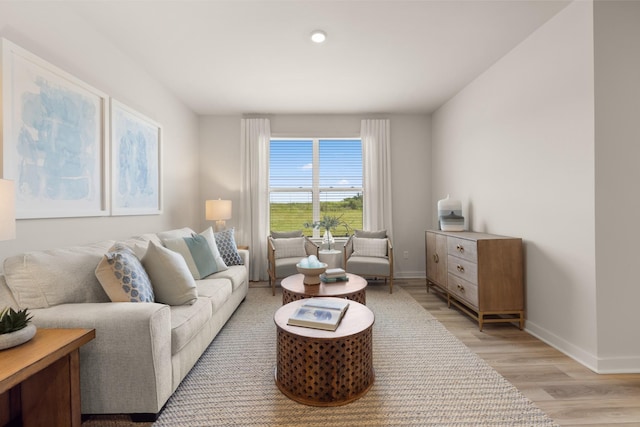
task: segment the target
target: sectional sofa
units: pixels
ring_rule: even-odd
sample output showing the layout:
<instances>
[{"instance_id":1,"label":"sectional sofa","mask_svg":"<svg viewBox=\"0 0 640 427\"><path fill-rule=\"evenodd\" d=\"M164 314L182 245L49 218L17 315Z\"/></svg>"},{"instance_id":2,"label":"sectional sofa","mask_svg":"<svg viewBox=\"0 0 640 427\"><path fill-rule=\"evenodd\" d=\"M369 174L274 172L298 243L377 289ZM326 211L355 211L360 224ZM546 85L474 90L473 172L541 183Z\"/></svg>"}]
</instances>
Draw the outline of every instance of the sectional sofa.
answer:
<instances>
[{"instance_id":1,"label":"sectional sofa","mask_svg":"<svg viewBox=\"0 0 640 427\"><path fill-rule=\"evenodd\" d=\"M80 349L81 382L81 410L83 414L131 414L135 420L155 419L169 398L246 296L248 291L248 272L249 254L247 250L237 250L243 265L231 265L226 269L195 281L194 297L187 302L175 305L155 302L112 302L96 276L96 268L116 241L104 241L93 244L26 253L8 258L4 262L4 275L0 277L0 307L29 308L33 315L33 321L38 328L95 328L97 337ZM143 266L147 249L163 247L163 239L187 236L194 233L192 229L185 228L161 233L141 235L121 242L141 257ZM159 267L166 268L167 262L160 260Z\"/></svg>"}]
</instances>

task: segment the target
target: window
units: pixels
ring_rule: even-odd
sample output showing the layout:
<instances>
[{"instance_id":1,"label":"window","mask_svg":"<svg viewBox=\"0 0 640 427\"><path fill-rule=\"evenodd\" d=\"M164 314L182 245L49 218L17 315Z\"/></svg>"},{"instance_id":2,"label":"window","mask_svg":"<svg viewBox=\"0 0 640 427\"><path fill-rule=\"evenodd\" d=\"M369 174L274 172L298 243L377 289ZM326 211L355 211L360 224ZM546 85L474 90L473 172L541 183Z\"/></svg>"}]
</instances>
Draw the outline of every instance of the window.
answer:
<instances>
[{"instance_id":1,"label":"window","mask_svg":"<svg viewBox=\"0 0 640 427\"><path fill-rule=\"evenodd\" d=\"M270 229L276 231L288 231L302 229L307 236L320 237L320 230L304 228L303 224L318 221L326 215L339 217L343 224L332 231L334 237L345 236L362 227L362 183L363 179L361 139L326 139L314 138L312 139L270 139L269 185L270 215Z\"/></svg>"}]
</instances>

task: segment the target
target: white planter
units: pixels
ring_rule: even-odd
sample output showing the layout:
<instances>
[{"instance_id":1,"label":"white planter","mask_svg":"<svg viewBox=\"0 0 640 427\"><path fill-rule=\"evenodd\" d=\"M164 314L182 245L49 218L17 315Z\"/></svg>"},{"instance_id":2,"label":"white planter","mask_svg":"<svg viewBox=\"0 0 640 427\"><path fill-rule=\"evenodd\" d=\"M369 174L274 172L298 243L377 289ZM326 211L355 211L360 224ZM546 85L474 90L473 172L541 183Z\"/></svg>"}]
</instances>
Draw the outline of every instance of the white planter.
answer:
<instances>
[{"instance_id":1,"label":"white planter","mask_svg":"<svg viewBox=\"0 0 640 427\"><path fill-rule=\"evenodd\" d=\"M26 342L33 338L36 332L36 326L32 323L28 323L26 327L20 330L5 334L0 334L0 350L2 350L17 346Z\"/></svg>"}]
</instances>

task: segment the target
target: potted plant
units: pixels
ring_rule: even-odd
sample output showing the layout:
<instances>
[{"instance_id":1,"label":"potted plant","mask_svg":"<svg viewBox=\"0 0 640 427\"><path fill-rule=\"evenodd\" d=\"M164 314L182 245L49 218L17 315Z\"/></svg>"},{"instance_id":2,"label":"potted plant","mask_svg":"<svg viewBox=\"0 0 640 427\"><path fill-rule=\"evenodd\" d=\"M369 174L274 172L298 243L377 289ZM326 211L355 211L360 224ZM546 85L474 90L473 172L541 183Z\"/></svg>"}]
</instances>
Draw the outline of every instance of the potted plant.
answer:
<instances>
[{"instance_id":1,"label":"potted plant","mask_svg":"<svg viewBox=\"0 0 640 427\"><path fill-rule=\"evenodd\" d=\"M31 322L31 316L27 309L15 311L12 307L7 307L0 312L0 350L16 346L28 341L35 335L36 327Z\"/></svg>"},{"instance_id":2,"label":"potted plant","mask_svg":"<svg viewBox=\"0 0 640 427\"><path fill-rule=\"evenodd\" d=\"M342 220L342 215L338 216L332 215L324 215L320 221L303 223L304 228L324 229L325 231L324 235L322 240L323 244L327 244L329 250L331 250L331 244L335 242L332 235L332 231L341 226L345 227L347 234L350 230L350 227L346 222Z\"/></svg>"}]
</instances>

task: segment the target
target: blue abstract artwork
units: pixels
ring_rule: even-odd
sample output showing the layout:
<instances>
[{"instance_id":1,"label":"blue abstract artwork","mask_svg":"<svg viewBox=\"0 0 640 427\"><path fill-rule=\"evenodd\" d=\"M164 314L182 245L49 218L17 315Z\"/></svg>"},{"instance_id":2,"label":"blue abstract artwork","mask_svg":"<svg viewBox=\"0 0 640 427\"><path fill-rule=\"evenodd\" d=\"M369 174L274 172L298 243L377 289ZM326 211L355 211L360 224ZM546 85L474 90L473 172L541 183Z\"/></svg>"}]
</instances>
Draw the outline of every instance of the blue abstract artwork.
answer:
<instances>
[{"instance_id":1,"label":"blue abstract artwork","mask_svg":"<svg viewBox=\"0 0 640 427\"><path fill-rule=\"evenodd\" d=\"M104 201L104 120L106 97L75 78L3 39L2 43L3 61L3 89L7 95L4 113L3 146L3 177L15 180L16 196L16 213L18 218L32 218L105 215L107 211Z\"/></svg>"},{"instance_id":2,"label":"blue abstract artwork","mask_svg":"<svg viewBox=\"0 0 640 427\"><path fill-rule=\"evenodd\" d=\"M112 188L112 215L123 215L159 214L161 210L160 188L160 126L154 122L116 101L112 100Z\"/></svg>"}]
</instances>

